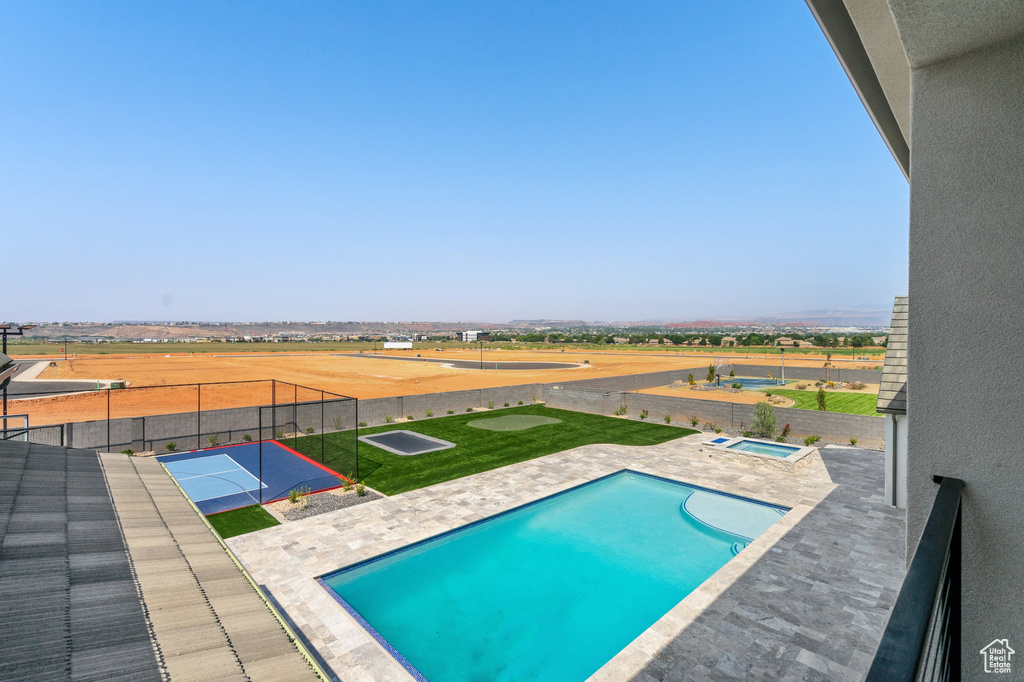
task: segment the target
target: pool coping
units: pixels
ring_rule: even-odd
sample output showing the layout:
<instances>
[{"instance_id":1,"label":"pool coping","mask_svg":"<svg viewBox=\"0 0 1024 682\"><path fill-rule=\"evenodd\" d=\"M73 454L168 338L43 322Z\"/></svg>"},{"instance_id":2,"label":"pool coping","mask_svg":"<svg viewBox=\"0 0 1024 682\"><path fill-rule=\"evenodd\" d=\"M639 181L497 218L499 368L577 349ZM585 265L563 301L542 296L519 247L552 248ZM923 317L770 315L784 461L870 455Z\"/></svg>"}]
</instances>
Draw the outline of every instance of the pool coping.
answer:
<instances>
[{"instance_id":1,"label":"pool coping","mask_svg":"<svg viewBox=\"0 0 1024 682\"><path fill-rule=\"evenodd\" d=\"M755 452L730 449L732 445L745 441L753 442L776 446L781 444L776 442L749 437L733 437L720 442L713 440L702 442L702 450L708 453L709 457L731 461L751 461L762 466L779 469L788 472L795 472L810 462L814 455L819 454L817 448L812 446L788 446L797 448L794 452L784 458Z\"/></svg>"},{"instance_id":2,"label":"pool coping","mask_svg":"<svg viewBox=\"0 0 1024 682\"><path fill-rule=\"evenodd\" d=\"M518 512L522 510L571 493L604 480L625 474L632 474L692 489L681 503L684 511L686 502L695 492L706 492L770 508L780 513L780 519L792 511L791 507L719 490L708 487L628 468L624 468L504 510L497 513L422 539L369 558L361 560L315 577L316 582L404 669L418 682L429 682L425 676L381 633L371 624L335 590L325 581L329 578L379 562L443 538L457 534L469 529ZM715 527L691 514L694 520L718 531L739 537L746 541L744 549L755 540L735 532ZM725 563L731 563L738 554L734 545L733 557Z\"/></svg>"}]
</instances>

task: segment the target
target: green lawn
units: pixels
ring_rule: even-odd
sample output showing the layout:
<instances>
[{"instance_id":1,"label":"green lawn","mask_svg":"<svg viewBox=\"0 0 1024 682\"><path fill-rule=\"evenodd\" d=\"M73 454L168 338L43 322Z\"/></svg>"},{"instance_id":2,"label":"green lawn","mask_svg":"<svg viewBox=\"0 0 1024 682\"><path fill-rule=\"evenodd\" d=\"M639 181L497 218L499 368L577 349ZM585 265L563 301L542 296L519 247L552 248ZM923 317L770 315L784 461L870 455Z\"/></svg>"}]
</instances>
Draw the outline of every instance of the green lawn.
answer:
<instances>
[{"instance_id":1,"label":"green lawn","mask_svg":"<svg viewBox=\"0 0 1024 682\"><path fill-rule=\"evenodd\" d=\"M877 416L876 407L878 398L877 394L832 392L826 390L826 403L827 411L831 412ZM808 389L804 391L783 389L774 389L770 391L775 395L793 399L795 403L792 407L800 409L817 410L817 390Z\"/></svg>"},{"instance_id":2,"label":"green lawn","mask_svg":"<svg viewBox=\"0 0 1024 682\"><path fill-rule=\"evenodd\" d=\"M414 456L398 456L365 443L359 442L359 474L366 485L387 495L400 493L588 444L655 445L697 432L672 426L552 409L537 404L487 412L464 413L453 416L361 429L360 435L404 429L456 443L455 448ZM468 427L466 422L512 414L538 415L560 419L562 423L539 426L521 431L500 432ZM311 455L319 453L319 437L297 439L298 450L309 447ZM351 439L351 435L338 434L339 438ZM329 458L325 465L333 466Z\"/></svg>"},{"instance_id":3,"label":"green lawn","mask_svg":"<svg viewBox=\"0 0 1024 682\"><path fill-rule=\"evenodd\" d=\"M206 517L214 528L224 539L275 526L281 524L258 504L229 511L213 514Z\"/></svg>"}]
</instances>

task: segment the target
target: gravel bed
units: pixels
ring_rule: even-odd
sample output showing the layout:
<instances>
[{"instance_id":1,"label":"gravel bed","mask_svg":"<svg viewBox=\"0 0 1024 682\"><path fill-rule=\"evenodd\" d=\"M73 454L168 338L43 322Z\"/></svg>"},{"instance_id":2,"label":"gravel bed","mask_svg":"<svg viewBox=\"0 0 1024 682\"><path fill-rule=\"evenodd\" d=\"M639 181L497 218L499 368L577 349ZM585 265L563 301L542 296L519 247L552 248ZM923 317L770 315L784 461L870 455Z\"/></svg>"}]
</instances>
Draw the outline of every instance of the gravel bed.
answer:
<instances>
[{"instance_id":1,"label":"gravel bed","mask_svg":"<svg viewBox=\"0 0 1024 682\"><path fill-rule=\"evenodd\" d=\"M281 511L282 515L290 521L294 521L357 505L385 497L379 493L368 489L362 497L353 492L337 494L333 491L329 491L306 496L307 501L303 506L296 505L292 508Z\"/></svg>"}]
</instances>

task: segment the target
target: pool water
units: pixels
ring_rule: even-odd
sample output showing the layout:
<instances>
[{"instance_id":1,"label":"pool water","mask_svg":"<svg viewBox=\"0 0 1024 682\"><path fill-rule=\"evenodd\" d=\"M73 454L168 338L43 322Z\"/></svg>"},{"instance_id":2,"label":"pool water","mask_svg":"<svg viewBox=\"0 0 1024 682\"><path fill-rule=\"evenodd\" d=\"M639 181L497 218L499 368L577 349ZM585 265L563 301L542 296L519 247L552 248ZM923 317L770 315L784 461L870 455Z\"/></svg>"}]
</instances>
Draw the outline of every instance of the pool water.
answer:
<instances>
[{"instance_id":1,"label":"pool water","mask_svg":"<svg viewBox=\"0 0 1024 682\"><path fill-rule=\"evenodd\" d=\"M756 378L729 376L720 376L720 386L731 387L733 383L741 383L744 390L753 390L767 388L782 385L781 379Z\"/></svg>"},{"instance_id":2,"label":"pool water","mask_svg":"<svg viewBox=\"0 0 1024 682\"><path fill-rule=\"evenodd\" d=\"M449 680L584 680L731 559L735 553L782 517L786 509L628 471L624 471L321 578L347 609L363 621L415 676L438 682Z\"/></svg>"},{"instance_id":3,"label":"pool water","mask_svg":"<svg viewBox=\"0 0 1024 682\"><path fill-rule=\"evenodd\" d=\"M802 448L799 447L775 443L768 443L744 439L727 447L727 449L779 457L786 457L793 454Z\"/></svg>"}]
</instances>

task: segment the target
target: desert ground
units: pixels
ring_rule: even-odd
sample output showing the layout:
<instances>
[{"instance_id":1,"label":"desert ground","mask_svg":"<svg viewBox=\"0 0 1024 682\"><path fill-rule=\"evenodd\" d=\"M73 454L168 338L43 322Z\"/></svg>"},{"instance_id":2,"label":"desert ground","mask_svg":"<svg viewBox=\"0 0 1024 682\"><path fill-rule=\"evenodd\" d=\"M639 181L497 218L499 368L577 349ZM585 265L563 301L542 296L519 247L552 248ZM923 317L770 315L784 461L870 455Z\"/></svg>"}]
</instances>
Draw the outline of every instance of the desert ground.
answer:
<instances>
[{"instance_id":1,"label":"desert ground","mask_svg":"<svg viewBox=\"0 0 1024 682\"><path fill-rule=\"evenodd\" d=\"M563 352L484 349L484 365L510 361L578 363L578 367L540 370L458 369L434 363L389 359L368 354L356 357L326 353L290 354L220 354L82 355L47 368L38 378L124 380L132 387L227 382L250 382L272 379L362 399L535 383L545 383L693 368L695 377L702 378L711 359L671 353L567 350ZM12 412L29 413L32 425L101 419L107 416L107 395L98 393L15 401ZM196 388L192 387L110 392L112 418L178 412L196 409ZM271 403L270 382L217 387L203 386L202 405L203 410ZM479 349L434 351L388 351L388 355L478 361ZM775 364L779 356L729 356L721 356L734 364ZM822 366L823 359L790 359L786 366ZM868 366L872 363L846 363L843 367ZM705 392L700 398L711 398L716 392Z\"/></svg>"}]
</instances>

